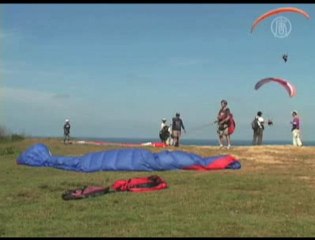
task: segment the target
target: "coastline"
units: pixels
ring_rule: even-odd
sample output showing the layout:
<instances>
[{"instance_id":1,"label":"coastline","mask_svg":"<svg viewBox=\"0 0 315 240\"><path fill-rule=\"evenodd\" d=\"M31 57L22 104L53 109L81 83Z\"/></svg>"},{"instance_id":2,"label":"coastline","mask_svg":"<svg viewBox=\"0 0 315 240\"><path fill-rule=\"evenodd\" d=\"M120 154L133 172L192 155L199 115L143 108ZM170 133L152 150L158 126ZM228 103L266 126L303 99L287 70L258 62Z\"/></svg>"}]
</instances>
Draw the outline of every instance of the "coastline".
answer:
<instances>
[{"instance_id":1,"label":"coastline","mask_svg":"<svg viewBox=\"0 0 315 240\"><path fill-rule=\"evenodd\" d=\"M72 143L79 144L87 144L89 143L95 145L110 145L133 146L149 146L155 143L160 143L160 140L157 138L109 138L87 137L71 137L70 140ZM263 145L252 145L251 140L232 140L232 145L231 143L232 148L239 147L266 147L270 146L287 147L294 147L290 141L274 140L269 140L263 141ZM182 139L180 145L182 147L189 147L210 148L208 147L219 148L218 140L214 139ZM26 139L40 139L44 140L47 139L51 139L51 140L55 139L59 141L63 141L63 137L26 137ZM304 141L302 147L315 147L315 141ZM172 147L171 145L166 147Z\"/></svg>"},{"instance_id":2,"label":"coastline","mask_svg":"<svg viewBox=\"0 0 315 240\"><path fill-rule=\"evenodd\" d=\"M160 139L156 138L109 138L87 137L73 137L72 140L77 141L89 141L106 142L110 143L133 144L140 144L152 142L160 142ZM212 147L218 146L218 140L216 139L188 139L182 138L180 144L180 145L185 146L214 146ZM270 145L275 146L288 146L292 145L292 141L288 140L265 140L261 146L266 146ZM251 140L242 140L232 139L232 146L247 146L245 147L253 146ZM302 146L315 146L315 141L304 141Z\"/></svg>"}]
</instances>

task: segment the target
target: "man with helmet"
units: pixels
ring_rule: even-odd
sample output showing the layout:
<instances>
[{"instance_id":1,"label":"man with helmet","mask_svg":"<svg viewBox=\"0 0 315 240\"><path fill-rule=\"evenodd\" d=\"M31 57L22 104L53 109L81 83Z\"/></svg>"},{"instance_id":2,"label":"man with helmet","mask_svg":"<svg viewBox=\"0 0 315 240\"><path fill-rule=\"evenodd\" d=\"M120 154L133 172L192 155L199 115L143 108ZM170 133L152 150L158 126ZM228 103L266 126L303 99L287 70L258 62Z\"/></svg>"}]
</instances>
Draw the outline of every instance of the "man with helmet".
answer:
<instances>
[{"instance_id":1,"label":"man with helmet","mask_svg":"<svg viewBox=\"0 0 315 240\"><path fill-rule=\"evenodd\" d=\"M224 146L223 142L225 138L227 144L227 148L229 149L231 145L230 136L228 129L230 125L230 121L231 115L230 109L228 108L228 104L226 100L222 100L221 103L221 107L219 111L217 116L217 120L215 121L218 125L217 133L218 133L220 148L224 147Z\"/></svg>"}]
</instances>

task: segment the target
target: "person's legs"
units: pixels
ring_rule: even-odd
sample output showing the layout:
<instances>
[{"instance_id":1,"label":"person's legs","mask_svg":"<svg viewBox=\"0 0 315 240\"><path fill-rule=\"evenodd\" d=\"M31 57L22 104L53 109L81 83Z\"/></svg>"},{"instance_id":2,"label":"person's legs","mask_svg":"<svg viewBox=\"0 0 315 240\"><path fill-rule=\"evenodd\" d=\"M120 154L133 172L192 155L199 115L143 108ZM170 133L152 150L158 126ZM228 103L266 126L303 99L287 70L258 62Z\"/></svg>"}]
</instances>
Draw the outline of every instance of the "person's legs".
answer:
<instances>
[{"instance_id":1,"label":"person's legs","mask_svg":"<svg viewBox=\"0 0 315 240\"><path fill-rule=\"evenodd\" d=\"M229 148L231 144L230 143L230 136L228 132L228 127L226 126L222 132L222 135L225 140L225 145L226 143L227 148ZM223 145L224 145L224 144L222 141Z\"/></svg>"},{"instance_id":2,"label":"person's legs","mask_svg":"<svg viewBox=\"0 0 315 240\"><path fill-rule=\"evenodd\" d=\"M302 146L302 142L300 138L300 131L298 129L294 129L296 130L293 130L293 145L296 146Z\"/></svg>"},{"instance_id":3,"label":"person's legs","mask_svg":"<svg viewBox=\"0 0 315 240\"><path fill-rule=\"evenodd\" d=\"M263 134L263 130L262 129L258 129L258 140L257 145L261 145L262 143Z\"/></svg>"},{"instance_id":4,"label":"person's legs","mask_svg":"<svg viewBox=\"0 0 315 240\"><path fill-rule=\"evenodd\" d=\"M70 140L70 136L71 135L67 134L66 139L66 140L69 144Z\"/></svg>"},{"instance_id":5,"label":"person's legs","mask_svg":"<svg viewBox=\"0 0 315 240\"><path fill-rule=\"evenodd\" d=\"M293 130L292 133L292 138L293 136L292 143L293 141L293 146L297 146L296 135L296 130Z\"/></svg>"},{"instance_id":6,"label":"person's legs","mask_svg":"<svg viewBox=\"0 0 315 240\"><path fill-rule=\"evenodd\" d=\"M226 134L227 145L228 150L231 146L231 143L230 136L229 133L227 136Z\"/></svg>"},{"instance_id":7,"label":"person's legs","mask_svg":"<svg viewBox=\"0 0 315 240\"><path fill-rule=\"evenodd\" d=\"M302 146L303 145L300 137L300 132L298 131L297 141L297 145L300 146Z\"/></svg>"},{"instance_id":8,"label":"person's legs","mask_svg":"<svg viewBox=\"0 0 315 240\"><path fill-rule=\"evenodd\" d=\"M174 129L172 133L173 137L173 145L175 146L177 143L177 139L176 132Z\"/></svg>"},{"instance_id":9,"label":"person's legs","mask_svg":"<svg viewBox=\"0 0 315 240\"><path fill-rule=\"evenodd\" d=\"M177 145L178 147L180 145L181 131L178 131Z\"/></svg>"},{"instance_id":10,"label":"person's legs","mask_svg":"<svg viewBox=\"0 0 315 240\"><path fill-rule=\"evenodd\" d=\"M219 145L221 147L223 147L223 132L222 131L218 129L217 131L218 135Z\"/></svg>"},{"instance_id":11,"label":"person's legs","mask_svg":"<svg viewBox=\"0 0 315 240\"><path fill-rule=\"evenodd\" d=\"M257 136L256 131L253 131L253 136L252 145L256 145L257 143Z\"/></svg>"},{"instance_id":12,"label":"person's legs","mask_svg":"<svg viewBox=\"0 0 315 240\"><path fill-rule=\"evenodd\" d=\"M172 146L174 145L174 140L172 134L171 135L169 138L169 145Z\"/></svg>"},{"instance_id":13,"label":"person's legs","mask_svg":"<svg viewBox=\"0 0 315 240\"><path fill-rule=\"evenodd\" d=\"M228 133L228 129L227 127L223 129L218 129L219 139L220 148L222 148L224 145L224 139L225 141L225 142L228 148L229 148L231 144L230 141L230 135Z\"/></svg>"},{"instance_id":14,"label":"person's legs","mask_svg":"<svg viewBox=\"0 0 315 240\"><path fill-rule=\"evenodd\" d=\"M175 130L173 131L174 141L174 146L177 147L179 146L179 143L180 131Z\"/></svg>"}]
</instances>

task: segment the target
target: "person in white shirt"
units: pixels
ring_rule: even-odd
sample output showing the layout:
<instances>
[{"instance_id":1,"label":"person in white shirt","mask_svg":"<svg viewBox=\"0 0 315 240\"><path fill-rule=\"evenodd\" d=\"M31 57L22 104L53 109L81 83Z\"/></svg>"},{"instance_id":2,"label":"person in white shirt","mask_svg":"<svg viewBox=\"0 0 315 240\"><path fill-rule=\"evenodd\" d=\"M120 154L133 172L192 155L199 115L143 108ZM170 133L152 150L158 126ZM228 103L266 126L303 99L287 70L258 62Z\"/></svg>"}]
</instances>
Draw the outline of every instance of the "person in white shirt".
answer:
<instances>
[{"instance_id":1,"label":"person in white shirt","mask_svg":"<svg viewBox=\"0 0 315 240\"><path fill-rule=\"evenodd\" d=\"M161 142L165 143L166 145L167 143L167 139L168 139L170 134L169 133L168 129L169 127L166 122L167 120L164 118L163 117L160 130L159 135Z\"/></svg>"},{"instance_id":2,"label":"person in white shirt","mask_svg":"<svg viewBox=\"0 0 315 240\"><path fill-rule=\"evenodd\" d=\"M160 130L162 130L164 126L168 125L166 123L167 119L166 118L162 118L162 120Z\"/></svg>"},{"instance_id":3,"label":"person in white shirt","mask_svg":"<svg viewBox=\"0 0 315 240\"><path fill-rule=\"evenodd\" d=\"M264 120L262 116L262 112L260 111L258 111L256 116L255 119L257 122L257 127L253 129L253 140L252 144L255 145L261 145L262 143L264 127Z\"/></svg>"}]
</instances>

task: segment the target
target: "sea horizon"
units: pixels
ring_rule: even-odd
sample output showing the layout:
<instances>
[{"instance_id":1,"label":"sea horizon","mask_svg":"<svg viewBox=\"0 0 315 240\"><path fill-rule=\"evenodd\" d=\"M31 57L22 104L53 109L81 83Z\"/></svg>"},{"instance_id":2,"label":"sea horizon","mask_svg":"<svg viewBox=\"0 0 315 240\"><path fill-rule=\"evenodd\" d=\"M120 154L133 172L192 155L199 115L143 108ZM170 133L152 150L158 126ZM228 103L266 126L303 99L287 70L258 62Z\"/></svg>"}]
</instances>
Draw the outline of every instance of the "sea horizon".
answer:
<instances>
[{"instance_id":1,"label":"sea horizon","mask_svg":"<svg viewBox=\"0 0 315 240\"><path fill-rule=\"evenodd\" d=\"M72 137L72 140L79 141L93 141L104 142L123 143L127 143L138 144L152 142L160 142L160 138L140 138L124 137L126 138L118 137L109 137L105 138L99 137ZM217 139L189 139L183 138L180 142L181 145L187 145L208 146L218 146L219 144ZM263 145L293 145L291 140L263 140L262 146ZM231 141L231 145L234 146L252 146L252 140L242 140L232 139ZM315 141L303 141L303 145L306 146L315 146Z\"/></svg>"}]
</instances>

